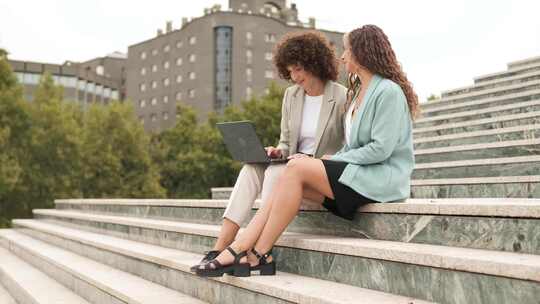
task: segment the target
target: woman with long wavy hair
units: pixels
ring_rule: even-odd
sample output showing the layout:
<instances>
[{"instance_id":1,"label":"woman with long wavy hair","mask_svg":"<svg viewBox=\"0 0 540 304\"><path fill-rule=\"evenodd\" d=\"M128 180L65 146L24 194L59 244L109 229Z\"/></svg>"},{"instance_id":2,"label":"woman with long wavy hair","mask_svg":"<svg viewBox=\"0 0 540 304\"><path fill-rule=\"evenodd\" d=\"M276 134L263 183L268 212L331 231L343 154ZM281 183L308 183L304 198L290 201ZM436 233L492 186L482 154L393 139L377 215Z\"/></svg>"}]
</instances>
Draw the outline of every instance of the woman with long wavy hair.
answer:
<instances>
[{"instance_id":1,"label":"woman with long wavy hair","mask_svg":"<svg viewBox=\"0 0 540 304\"><path fill-rule=\"evenodd\" d=\"M408 198L410 193L410 178L414 165L412 130L412 121L419 112L418 99L397 60L388 38L381 29L373 25L366 25L344 35L344 52L341 59L349 75L348 99L344 109L346 142L343 148L334 155L324 155L321 159L311 158L300 158L289 161L272 194L256 214L238 239L230 245L231 250L223 251L216 259L199 267L196 272L199 276L219 276L226 273L238 276L249 276L252 270L265 274L275 274L275 263L271 255L272 247L298 212L303 197L320 204L337 216L352 220L359 206L368 203L399 201Z\"/></svg>"}]
</instances>

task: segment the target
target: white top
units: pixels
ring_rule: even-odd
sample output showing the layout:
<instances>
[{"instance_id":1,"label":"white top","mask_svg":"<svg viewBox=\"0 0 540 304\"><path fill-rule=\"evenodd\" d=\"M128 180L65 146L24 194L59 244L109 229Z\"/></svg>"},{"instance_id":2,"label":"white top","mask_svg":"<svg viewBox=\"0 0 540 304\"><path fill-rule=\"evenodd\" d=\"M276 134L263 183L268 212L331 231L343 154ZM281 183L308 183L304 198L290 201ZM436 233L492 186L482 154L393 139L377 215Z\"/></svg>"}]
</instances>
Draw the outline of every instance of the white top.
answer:
<instances>
[{"instance_id":1,"label":"white top","mask_svg":"<svg viewBox=\"0 0 540 304\"><path fill-rule=\"evenodd\" d=\"M308 154L315 154L315 139L318 121L319 119L320 111L323 99L323 95L315 96L310 96L305 93L300 134L298 144L298 152Z\"/></svg>"},{"instance_id":2,"label":"white top","mask_svg":"<svg viewBox=\"0 0 540 304\"><path fill-rule=\"evenodd\" d=\"M346 114L344 125L345 125L345 136L346 144L349 145L350 145L350 135L353 122L352 118L352 114L355 104L356 103L351 103L348 110Z\"/></svg>"}]
</instances>

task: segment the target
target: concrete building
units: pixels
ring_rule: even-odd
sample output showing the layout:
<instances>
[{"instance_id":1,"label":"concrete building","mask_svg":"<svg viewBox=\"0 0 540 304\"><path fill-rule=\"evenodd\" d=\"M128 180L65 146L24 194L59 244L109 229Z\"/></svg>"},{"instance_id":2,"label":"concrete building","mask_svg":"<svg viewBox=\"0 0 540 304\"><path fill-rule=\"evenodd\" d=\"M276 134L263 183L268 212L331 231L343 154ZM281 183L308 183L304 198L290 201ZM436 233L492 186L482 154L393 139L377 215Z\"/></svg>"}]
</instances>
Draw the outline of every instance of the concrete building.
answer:
<instances>
[{"instance_id":1,"label":"concrete building","mask_svg":"<svg viewBox=\"0 0 540 304\"><path fill-rule=\"evenodd\" d=\"M159 131L174 125L176 117L176 102L180 101L194 107L202 120L212 111L221 112L228 104L237 104L255 94L263 94L271 81L275 81L284 86L288 85L279 79L272 63L272 52L276 42L287 32L316 28L315 19L311 17L306 24L298 20L298 11L295 4L287 6L285 0L271 2L262 0L229 0L229 9L223 11L219 5L204 10L204 15L190 20L183 18L180 29L173 29L173 22L167 22L165 30L158 29L156 36L148 40L129 46L127 64L127 98L133 102L137 115L148 131ZM341 53L341 45L342 33L317 29L325 34L336 47L336 52Z\"/></svg>"},{"instance_id":2,"label":"concrete building","mask_svg":"<svg viewBox=\"0 0 540 304\"><path fill-rule=\"evenodd\" d=\"M23 87L25 99L31 101L40 81L41 77L46 73L52 74L55 84L64 86L64 99L79 102L83 106L93 103L101 103L106 104L113 100L123 100L125 96L125 69L126 55L119 53L114 53L107 56L94 59L80 63L67 61L63 64L54 64L33 62L29 61L9 60L10 64Z\"/></svg>"}]
</instances>

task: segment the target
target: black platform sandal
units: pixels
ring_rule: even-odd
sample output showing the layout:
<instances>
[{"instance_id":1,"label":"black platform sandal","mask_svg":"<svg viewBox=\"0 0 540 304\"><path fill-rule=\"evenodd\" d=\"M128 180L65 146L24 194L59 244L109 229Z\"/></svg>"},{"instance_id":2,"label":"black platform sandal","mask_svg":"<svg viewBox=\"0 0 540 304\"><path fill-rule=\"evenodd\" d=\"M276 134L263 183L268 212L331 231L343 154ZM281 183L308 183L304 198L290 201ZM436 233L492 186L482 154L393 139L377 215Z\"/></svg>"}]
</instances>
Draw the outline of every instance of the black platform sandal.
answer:
<instances>
[{"instance_id":1,"label":"black platform sandal","mask_svg":"<svg viewBox=\"0 0 540 304\"><path fill-rule=\"evenodd\" d=\"M205 264L200 265L196 270L196 275L204 277L220 277L227 272L227 274L239 277L250 277L250 265L248 262L240 263L240 259L247 256L246 250L237 254L230 246L225 249L233 255L234 259L233 263L229 265L222 265L218 260L214 259Z\"/></svg>"},{"instance_id":2,"label":"black platform sandal","mask_svg":"<svg viewBox=\"0 0 540 304\"><path fill-rule=\"evenodd\" d=\"M214 259L221 253L221 251L213 250L211 251L206 251L204 256L200 262L196 265L195 265L190 268L191 272L196 272L197 268L199 268L199 266L205 264Z\"/></svg>"},{"instance_id":3,"label":"black platform sandal","mask_svg":"<svg viewBox=\"0 0 540 304\"><path fill-rule=\"evenodd\" d=\"M251 251L257 258L259 262L259 264L255 266L250 267L250 271L259 271L260 276L261 275L275 275L276 273L276 265L275 261L269 262L268 263L268 258L272 255L272 250L263 255L262 255L253 248Z\"/></svg>"}]
</instances>

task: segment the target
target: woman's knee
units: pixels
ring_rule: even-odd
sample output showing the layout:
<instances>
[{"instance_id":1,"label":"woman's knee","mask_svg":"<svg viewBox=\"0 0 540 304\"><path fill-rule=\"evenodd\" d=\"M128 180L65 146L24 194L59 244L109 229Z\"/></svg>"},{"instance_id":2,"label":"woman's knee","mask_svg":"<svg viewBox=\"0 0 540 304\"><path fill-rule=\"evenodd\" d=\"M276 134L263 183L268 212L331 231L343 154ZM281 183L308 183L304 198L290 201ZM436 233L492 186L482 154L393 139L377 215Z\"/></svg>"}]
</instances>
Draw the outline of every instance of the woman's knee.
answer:
<instances>
[{"instance_id":1,"label":"woman's knee","mask_svg":"<svg viewBox=\"0 0 540 304\"><path fill-rule=\"evenodd\" d=\"M300 158L298 159L293 159L288 162L285 169L285 173L291 176L297 177L301 177L307 164L307 160L305 159Z\"/></svg>"}]
</instances>

